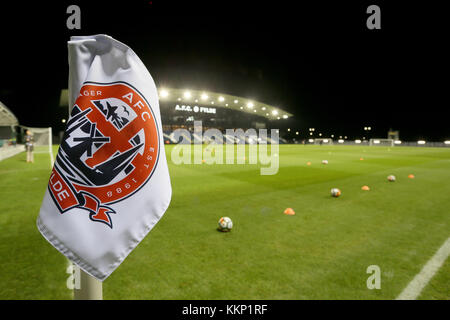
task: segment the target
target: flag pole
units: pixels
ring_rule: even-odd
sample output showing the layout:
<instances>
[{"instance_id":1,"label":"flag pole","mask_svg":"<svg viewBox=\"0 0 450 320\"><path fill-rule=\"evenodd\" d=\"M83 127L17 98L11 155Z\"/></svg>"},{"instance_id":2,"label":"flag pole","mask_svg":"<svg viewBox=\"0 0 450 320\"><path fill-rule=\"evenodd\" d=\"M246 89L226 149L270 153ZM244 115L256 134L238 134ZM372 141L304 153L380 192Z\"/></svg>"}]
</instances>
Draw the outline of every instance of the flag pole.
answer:
<instances>
[{"instance_id":1,"label":"flag pole","mask_svg":"<svg viewBox=\"0 0 450 320\"><path fill-rule=\"evenodd\" d=\"M74 300L103 300L102 287L102 282L93 277L80 269L78 274L80 278L79 285L74 287Z\"/></svg>"},{"instance_id":2,"label":"flag pole","mask_svg":"<svg viewBox=\"0 0 450 320\"><path fill-rule=\"evenodd\" d=\"M103 300L102 286L102 282L96 279L82 270L82 269L74 265L74 267L78 268L80 272L75 272L75 277L79 275L79 286L75 286L74 289L73 300ZM68 116L70 119L71 110L72 112L72 107L74 102L69 102L68 109ZM69 91L70 89L70 83L69 85ZM69 95L70 98L70 92Z\"/></svg>"}]
</instances>

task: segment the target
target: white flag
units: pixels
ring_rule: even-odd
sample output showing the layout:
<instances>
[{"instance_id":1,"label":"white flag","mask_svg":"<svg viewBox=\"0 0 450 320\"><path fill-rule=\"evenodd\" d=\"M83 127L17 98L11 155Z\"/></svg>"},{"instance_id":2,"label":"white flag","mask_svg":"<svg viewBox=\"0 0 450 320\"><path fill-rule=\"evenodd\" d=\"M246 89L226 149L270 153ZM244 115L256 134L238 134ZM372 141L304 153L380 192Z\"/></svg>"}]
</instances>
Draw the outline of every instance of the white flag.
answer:
<instances>
[{"instance_id":1,"label":"white flag","mask_svg":"<svg viewBox=\"0 0 450 320\"><path fill-rule=\"evenodd\" d=\"M102 281L109 276L157 223L168 207L171 199L171 185L164 148L162 128L157 90L153 79L137 55L127 46L105 35L73 37L68 43L69 57L69 102L72 109L51 175L37 221L38 228L44 237L58 250L87 273Z\"/></svg>"}]
</instances>

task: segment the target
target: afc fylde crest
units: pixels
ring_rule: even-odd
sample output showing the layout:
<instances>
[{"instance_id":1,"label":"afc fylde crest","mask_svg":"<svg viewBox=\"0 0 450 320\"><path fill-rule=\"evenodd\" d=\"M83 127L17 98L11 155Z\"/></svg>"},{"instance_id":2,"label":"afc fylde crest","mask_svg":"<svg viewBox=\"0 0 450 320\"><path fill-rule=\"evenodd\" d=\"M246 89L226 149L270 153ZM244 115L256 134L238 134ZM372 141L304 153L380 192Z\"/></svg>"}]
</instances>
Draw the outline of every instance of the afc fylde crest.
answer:
<instances>
[{"instance_id":1,"label":"afc fylde crest","mask_svg":"<svg viewBox=\"0 0 450 320\"><path fill-rule=\"evenodd\" d=\"M145 98L130 84L123 82L105 83L85 82L74 105L49 181L48 189L61 215L74 208L84 209L88 212L90 220L103 223L113 229L111 214L117 214L111 205L130 197L149 181L157 165L160 145L158 126L151 107Z\"/></svg>"}]
</instances>

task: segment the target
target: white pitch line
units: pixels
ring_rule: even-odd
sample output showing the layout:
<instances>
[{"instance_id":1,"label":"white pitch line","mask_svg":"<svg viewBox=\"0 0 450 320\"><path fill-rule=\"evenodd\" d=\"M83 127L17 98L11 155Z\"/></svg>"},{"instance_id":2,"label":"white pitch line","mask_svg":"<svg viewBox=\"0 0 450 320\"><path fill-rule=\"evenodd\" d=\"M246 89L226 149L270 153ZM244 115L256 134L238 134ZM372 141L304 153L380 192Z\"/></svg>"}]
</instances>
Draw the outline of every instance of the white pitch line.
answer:
<instances>
[{"instance_id":1,"label":"white pitch line","mask_svg":"<svg viewBox=\"0 0 450 320\"><path fill-rule=\"evenodd\" d=\"M428 261L422 269L401 293L395 300L415 300L420 294L423 289L443 264L447 258L450 254L450 237L449 237L430 260Z\"/></svg>"}]
</instances>

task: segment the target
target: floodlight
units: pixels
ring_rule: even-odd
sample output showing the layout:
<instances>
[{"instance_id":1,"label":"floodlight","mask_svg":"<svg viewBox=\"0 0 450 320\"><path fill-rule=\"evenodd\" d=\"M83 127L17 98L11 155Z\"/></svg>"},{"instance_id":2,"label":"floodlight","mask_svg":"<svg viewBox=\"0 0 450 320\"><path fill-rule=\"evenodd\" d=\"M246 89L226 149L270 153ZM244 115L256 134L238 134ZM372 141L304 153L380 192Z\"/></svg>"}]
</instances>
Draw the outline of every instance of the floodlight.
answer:
<instances>
[{"instance_id":1,"label":"floodlight","mask_svg":"<svg viewBox=\"0 0 450 320\"><path fill-rule=\"evenodd\" d=\"M277 115L278 113L278 111L277 110L273 110L272 113L273 115Z\"/></svg>"},{"instance_id":2,"label":"floodlight","mask_svg":"<svg viewBox=\"0 0 450 320\"><path fill-rule=\"evenodd\" d=\"M444 140L444 144L449 145L450 144L450 140L446 140L445 142Z\"/></svg>"},{"instance_id":3,"label":"floodlight","mask_svg":"<svg viewBox=\"0 0 450 320\"><path fill-rule=\"evenodd\" d=\"M247 105L247 107L251 109L252 107L253 109L254 104L252 102L248 102Z\"/></svg>"},{"instance_id":4,"label":"floodlight","mask_svg":"<svg viewBox=\"0 0 450 320\"><path fill-rule=\"evenodd\" d=\"M420 140L416 142L419 143L417 144L423 145L427 142L423 140Z\"/></svg>"},{"instance_id":5,"label":"floodlight","mask_svg":"<svg viewBox=\"0 0 450 320\"><path fill-rule=\"evenodd\" d=\"M395 139L394 144L400 144L403 143L399 140L396 140Z\"/></svg>"},{"instance_id":6,"label":"floodlight","mask_svg":"<svg viewBox=\"0 0 450 320\"><path fill-rule=\"evenodd\" d=\"M183 95L185 99L186 98L190 98L191 96L191 95L190 91L185 91Z\"/></svg>"},{"instance_id":7,"label":"floodlight","mask_svg":"<svg viewBox=\"0 0 450 320\"><path fill-rule=\"evenodd\" d=\"M220 96L219 96L218 100L221 102L223 102L225 100L224 97Z\"/></svg>"},{"instance_id":8,"label":"floodlight","mask_svg":"<svg viewBox=\"0 0 450 320\"><path fill-rule=\"evenodd\" d=\"M299 135L299 133L300 132L296 131L296 135Z\"/></svg>"},{"instance_id":9,"label":"floodlight","mask_svg":"<svg viewBox=\"0 0 450 320\"><path fill-rule=\"evenodd\" d=\"M358 139L356 140L355 141L356 144L360 144L361 142L362 141Z\"/></svg>"},{"instance_id":10,"label":"floodlight","mask_svg":"<svg viewBox=\"0 0 450 320\"><path fill-rule=\"evenodd\" d=\"M208 98L208 94L207 96L204 92L201 96L202 101L203 100L207 100Z\"/></svg>"},{"instance_id":11,"label":"floodlight","mask_svg":"<svg viewBox=\"0 0 450 320\"><path fill-rule=\"evenodd\" d=\"M290 128L288 128L287 131L290 132Z\"/></svg>"},{"instance_id":12,"label":"floodlight","mask_svg":"<svg viewBox=\"0 0 450 320\"><path fill-rule=\"evenodd\" d=\"M62 123L66 123L66 119L62 119L61 121Z\"/></svg>"},{"instance_id":13,"label":"floodlight","mask_svg":"<svg viewBox=\"0 0 450 320\"><path fill-rule=\"evenodd\" d=\"M339 143L344 143L344 140L343 139L339 139L338 142Z\"/></svg>"},{"instance_id":14,"label":"floodlight","mask_svg":"<svg viewBox=\"0 0 450 320\"><path fill-rule=\"evenodd\" d=\"M315 142L314 141L314 139L309 139L308 141L311 143Z\"/></svg>"},{"instance_id":15,"label":"floodlight","mask_svg":"<svg viewBox=\"0 0 450 320\"><path fill-rule=\"evenodd\" d=\"M287 119L289 117L287 115L283 115L283 119Z\"/></svg>"},{"instance_id":16,"label":"floodlight","mask_svg":"<svg viewBox=\"0 0 450 320\"><path fill-rule=\"evenodd\" d=\"M266 110L266 107L262 107L262 110Z\"/></svg>"},{"instance_id":17,"label":"floodlight","mask_svg":"<svg viewBox=\"0 0 450 320\"><path fill-rule=\"evenodd\" d=\"M376 144L380 144L380 140L374 140L373 143Z\"/></svg>"},{"instance_id":18,"label":"floodlight","mask_svg":"<svg viewBox=\"0 0 450 320\"><path fill-rule=\"evenodd\" d=\"M160 96L163 97L163 98L168 96L168 91L163 89L162 89L160 93Z\"/></svg>"},{"instance_id":19,"label":"floodlight","mask_svg":"<svg viewBox=\"0 0 450 320\"><path fill-rule=\"evenodd\" d=\"M328 143L329 140L327 139L323 139L324 144L325 143Z\"/></svg>"}]
</instances>

